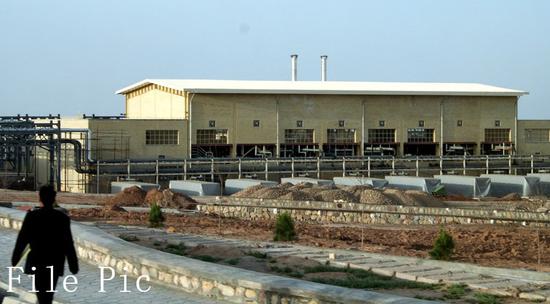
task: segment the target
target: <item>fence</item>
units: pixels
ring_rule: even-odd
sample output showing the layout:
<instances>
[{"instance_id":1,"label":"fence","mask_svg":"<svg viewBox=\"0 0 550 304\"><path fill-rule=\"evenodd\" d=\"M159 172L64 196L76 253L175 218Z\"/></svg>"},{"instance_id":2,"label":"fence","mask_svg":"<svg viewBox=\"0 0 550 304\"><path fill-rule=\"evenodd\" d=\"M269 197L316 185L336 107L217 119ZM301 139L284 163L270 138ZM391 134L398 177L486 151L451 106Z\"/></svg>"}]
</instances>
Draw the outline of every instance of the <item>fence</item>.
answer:
<instances>
[{"instance_id":1,"label":"fence","mask_svg":"<svg viewBox=\"0 0 550 304\"><path fill-rule=\"evenodd\" d=\"M462 175L497 174L512 174L541 173L550 172L550 156L532 155L527 156L510 155L506 156L470 156L420 157L397 158L393 157L335 158L269 158L223 159L214 158L208 159L166 160L142 161L133 160L119 161L98 161L96 165L97 174L88 177L88 192L108 192L110 182L114 180L138 180L157 183L161 184L169 180L180 179L192 179L216 181L222 181L227 178L254 178L277 181L282 177L294 177L305 176L317 178L331 178L335 176L380 177L388 175L431 176L438 174L458 174Z\"/></svg>"}]
</instances>

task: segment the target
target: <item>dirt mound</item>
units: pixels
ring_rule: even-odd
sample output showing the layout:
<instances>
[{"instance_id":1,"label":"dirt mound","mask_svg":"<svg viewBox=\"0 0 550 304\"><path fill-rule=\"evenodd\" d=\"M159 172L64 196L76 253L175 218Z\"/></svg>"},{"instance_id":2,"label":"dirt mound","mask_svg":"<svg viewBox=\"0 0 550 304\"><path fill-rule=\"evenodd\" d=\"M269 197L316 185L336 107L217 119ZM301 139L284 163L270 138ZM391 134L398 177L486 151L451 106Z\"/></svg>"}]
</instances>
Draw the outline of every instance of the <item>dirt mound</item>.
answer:
<instances>
[{"instance_id":1,"label":"dirt mound","mask_svg":"<svg viewBox=\"0 0 550 304\"><path fill-rule=\"evenodd\" d=\"M394 202L399 205L412 206L419 206L418 202L412 197L404 192L398 189L394 189L388 188L383 190L383 194Z\"/></svg>"},{"instance_id":2,"label":"dirt mound","mask_svg":"<svg viewBox=\"0 0 550 304\"><path fill-rule=\"evenodd\" d=\"M245 255L243 251L237 248L228 246L218 246L214 245L208 246L203 245L199 245L186 251L189 256L208 256L220 259L225 259L223 260L230 259L240 258Z\"/></svg>"},{"instance_id":3,"label":"dirt mound","mask_svg":"<svg viewBox=\"0 0 550 304\"><path fill-rule=\"evenodd\" d=\"M283 189L289 189L293 187L294 185L290 183L286 182L288 183L283 183L276 186L276 188Z\"/></svg>"},{"instance_id":4,"label":"dirt mound","mask_svg":"<svg viewBox=\"0 0 550 304\"><path fill-rule=\"evenodd\" d=\"M359 201L355 195L354 195L350 192L338 189L333 189L335 190L327 190L321 191L318 195L322 201L330 202L339 201L358 203Z\"/></svg>"},{"instance_id":5,"label":"dirt mound","mask_svg":"<svg viewBox=\"0 0 550 304\"><path fill-rule=\"evenodd\" d=\"M519 201L521 200L521 196L517 193L510 193L508 194L503 196L499 198L499 200L506 201Z\"/></svg>"},{"instance_id":6,"label":"dirt mound","mask_svg":"<svg viewBox=\"0 0 550 304\"><path fill-rule=\"evenodd\" d=\"M105 206L107 208L111 208L115 205L120 206L146 206L145 201L146 192L140 188L136 186L126 188L120 192L115 195L108 200Z\"/></svg>"},{"instance_id":7,"label":"dirt mound","mask_svg":"<svg viewBox=\"0 0 550 304\"><path fill-rule=\"evenodd\" d=\"M303 191L292 191L280 197L280 199L288 200L301 201L311 201L315 200L315 197L310 194Z\"/></svg>"},{"instance_id":8,"label":"dirt mound","mask_svg":"<svg viewBox=\"0 0 550 304\"><path fill-rule=\"evenodd\" d=\"M307 182L303 183L299 183L287 189L293 191L297 191L302 190L308 188L312 188L313 186L313 184Z\"/></svg>"},{"instance_id":9,"label":"dirt mound","mask_svg":"<svg viewBox=\"0 0 550 304\"><path fill-rule=\"evenodd\" d=\"M285 189L277 188L279 187L275 187L271 188L263 189L255 193L255 197L265 199L277 199L287 194L292 191L290 191Z\"/></svg>"},{"instance_id":10,"label":"dirt mound","mask_svg":"<svg viewBox=\"0 0 550 304\"><path fill-rule=\"evenodd\" d=\"M193 199L183 194L179 193L172 192L171 190L167 189L160 191L156 189L153 189L146 193L145 199L145 203L149 205L154 203L158 204L161 208L172 208L181 209L192 210L196 209L197 202Z\"/></svg>"},{"instance_id":11,"label":"dirt mound","mask_svg":"<svg viewBox=\"0 0 550 304\"><path fill-rule=\"evenodd\" d=\"M352 186L346 186L341 189L347 191L357 196L360 196L364 190L371 190L373 187L369 185L356 185Z\"/></svg>"},{"instance_id":12,"label":"dirt mound","mask_svg":"<svg viewBox=\"0 0 550 304\"><path fill-rule=\"evenodd\" d=\"M359 202L363 204L382 205L394 205L397 203L389 197L385 195L382 191L373 189L363 189L365 190L361 190L357 196L359 198Z\"/></svg>"},{"instance_id":13,"label":"dirt mound","mask_svg":"<svg viewBox=\"0 0 550 304\"><path fill-rule=\"evenodd\" d=\"M232 195L232 196L242 198L253 198L256 192L261 191L259 190L269 188L260 184L259 185L255 185L250 187L248 187L240 191L233 194Z\"/></svg>"},{"instance_id":14,"label":"dirt mound","mask_svg":"<svg viewBox=\"0 0 550 304\"><path fill-rule=\"evenodd\" d=\"M415 190L406 190L405 194L413 198L416 202L418 206L435 207L443 207L444 205L442 202L430 194L421 191Z\"/></svg>"}]
</instances>

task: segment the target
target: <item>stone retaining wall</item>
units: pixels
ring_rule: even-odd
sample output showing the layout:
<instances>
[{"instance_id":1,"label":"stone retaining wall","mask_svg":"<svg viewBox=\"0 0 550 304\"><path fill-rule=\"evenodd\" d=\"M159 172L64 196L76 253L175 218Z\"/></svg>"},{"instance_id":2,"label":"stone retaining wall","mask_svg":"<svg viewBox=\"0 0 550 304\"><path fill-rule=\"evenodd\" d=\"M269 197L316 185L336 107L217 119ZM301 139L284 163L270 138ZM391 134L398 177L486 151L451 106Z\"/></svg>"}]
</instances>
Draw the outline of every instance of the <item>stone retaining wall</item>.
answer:
<instances>
[{"instance_id":1,"label":"stone retaining wall","mask_svg":"<svg viewBox=\"0 0 550 304\"><path fill-rule=\"evenodd\" d=\"M209 203L196 206L199 211L209 214L220 214L225 217L231 217L255 220L272 220L281 212L289 212L295 220L314 223L383 224L488 224L507 224L512 223L533 226L550 227L550 214L533 212L474 209L441 208L385 205L373 205L350 203L276 200L228 197L220 197Z\"/></svg>"},{"instance_id":2,"label":"stone retaining wall","mask_svg":"<svg viewBox=\"0 0 550 304\"><path fill-rule=\"evenodd\" d=\"M389 304L410 303L417 304L433 302L395 296L360 290L355 290L255 272L217 264L209 263L185 257L177 256L123 241L104 232L95 227L76 223L72 223L72 230L79 258L96 265L115 267L118 274L128 274L133 276L148 275L152 281L191 293L236 303L268 303L279 304L286 303L290 304L305 303L311 304L318 303L384 303ZM0 207L0 227L19 230L25 213L17 210Z\"/></svg>"}]
</instances>

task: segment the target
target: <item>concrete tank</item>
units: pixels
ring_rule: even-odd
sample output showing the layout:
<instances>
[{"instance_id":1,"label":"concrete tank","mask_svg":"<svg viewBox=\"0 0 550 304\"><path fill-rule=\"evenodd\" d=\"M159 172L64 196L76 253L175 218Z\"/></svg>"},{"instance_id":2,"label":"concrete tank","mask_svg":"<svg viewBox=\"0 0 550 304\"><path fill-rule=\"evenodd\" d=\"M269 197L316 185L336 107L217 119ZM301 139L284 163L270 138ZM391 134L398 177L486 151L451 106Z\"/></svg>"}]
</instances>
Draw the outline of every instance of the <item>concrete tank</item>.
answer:
<instances>
[{"instance_id":1,"label":"concrete tank","mask_svg":"<svg viewBox=\"0 0 550 304\"><path fill-rule=\"evenodd\" d=\"M540 194L540 178L532 176L523 176L499 174L482 174L481 177L487 177L491 179L491 187L490 196L501 197L511 193L516 193L523 197L528 196L534 196Z\"/></svg>"},{"instance_id":2,"label":"concrete tank","mask_svg":"<svg viewBox=\"0 0 550 304\"><path fill-rule=\"evenodd\" d=\"M478 198L488 196L490 192L491 183L491 179L486 177L469 176L453 175L434 175L434 178L439 179L441 183L445 188L446 193L452 195L459 195L472 198Z\"/></svg>"},{"instance_id":3,"label":"concrete tank","mask_svg":"<svg viewBox=\"0 0 550 304\"><path fill-rule=\"evenodd\" d=\"M336 185L350 186L363 185L367 185L371 186L375 188L381 188L385 187L388 183L388 181L384 179L375 178L357 177L334 177L333 180Z\"/></svg>"},{"instance_id":4,"label":"concrete tank","mask_svg":"<svg viewBox=\"0 0 550 304\"><path fill-rule=\"evenodd\" d=\"M190 180L170 180L169 183L169 189L175 192L181 193L185 194L189 196L216 196L221 195L220 190L220 183L202 181Z\"/></svg>"},{"instance_id":5,"label":"concrete tank","mask_svg":"<svg viewBox=\"0 0 550 304\"><path fill-rule=\"evenodd\" d=\"M387 186L396 188L404 190L418 190L423 191L428 193L432 193L435 189L439 187L441 184L439 179L431 178L418 177L402 176L386 176L385 179L389 182Z\"/></svg>"}]
</instances>

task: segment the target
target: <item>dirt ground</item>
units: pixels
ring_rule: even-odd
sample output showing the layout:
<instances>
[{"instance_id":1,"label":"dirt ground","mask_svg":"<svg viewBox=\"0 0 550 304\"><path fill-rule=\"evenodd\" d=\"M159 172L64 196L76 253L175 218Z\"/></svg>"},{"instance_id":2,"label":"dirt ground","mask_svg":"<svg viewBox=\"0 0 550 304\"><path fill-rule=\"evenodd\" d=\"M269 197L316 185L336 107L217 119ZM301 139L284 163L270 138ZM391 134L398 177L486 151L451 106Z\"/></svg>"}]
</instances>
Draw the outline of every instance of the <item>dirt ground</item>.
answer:
<instances>
[{"instance_id":1,"label":"dirt ground","mask_svg":"<svg viewBox=\"0 0 550 304\"><path fill-rule=\"evenodd\" d=\"M472 263L486 266L527 269L541 271L550 271L550 228L537 229L515 226L477 225L449 225L445 227L453 237L456 245L453 261ZM331 248L355 249L376 253L426 258L438 233L439 226L414 226L394 225L355 227L331 226L297 223L296 228L299 239L298 244ZM176 215L166 214L166 227L171 227L178 232L213 235L220 235L228 237L261 241L272 240L274 222L232 219L201 215ZM94 220L119 224L148 225L148 213L121 212L98 209L77 209L70 211L71 217L76 220L85 221Z\"/></svg>"}]
</instances>

